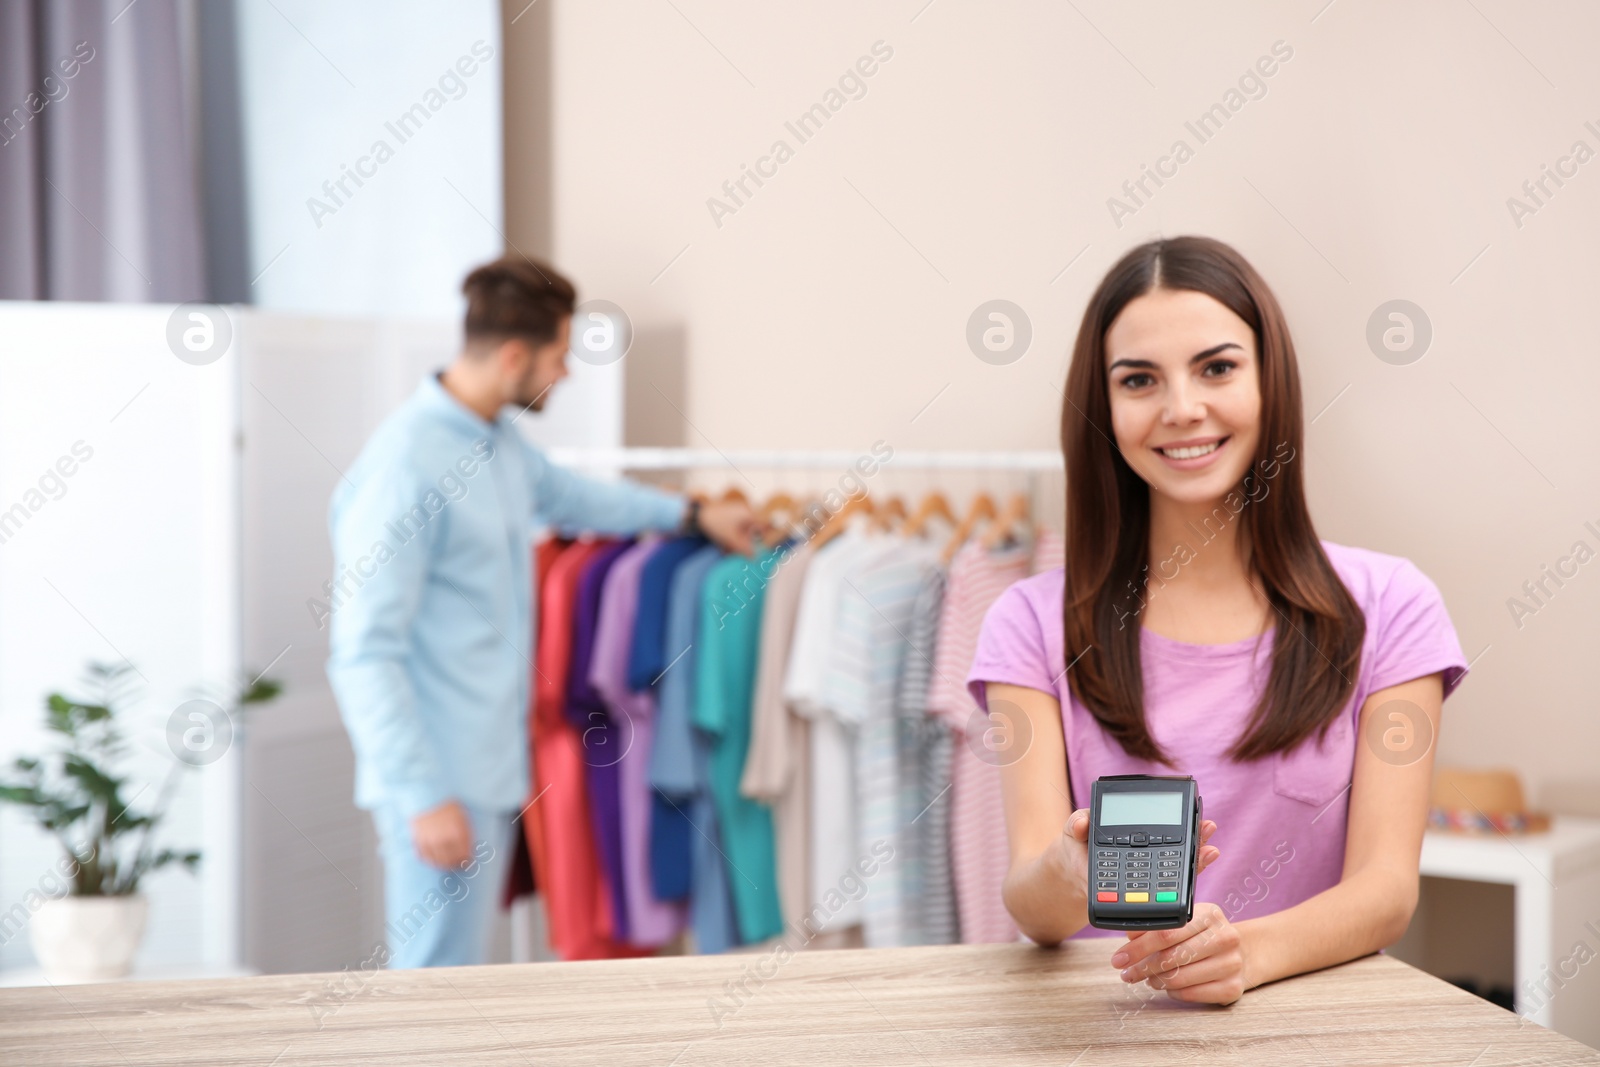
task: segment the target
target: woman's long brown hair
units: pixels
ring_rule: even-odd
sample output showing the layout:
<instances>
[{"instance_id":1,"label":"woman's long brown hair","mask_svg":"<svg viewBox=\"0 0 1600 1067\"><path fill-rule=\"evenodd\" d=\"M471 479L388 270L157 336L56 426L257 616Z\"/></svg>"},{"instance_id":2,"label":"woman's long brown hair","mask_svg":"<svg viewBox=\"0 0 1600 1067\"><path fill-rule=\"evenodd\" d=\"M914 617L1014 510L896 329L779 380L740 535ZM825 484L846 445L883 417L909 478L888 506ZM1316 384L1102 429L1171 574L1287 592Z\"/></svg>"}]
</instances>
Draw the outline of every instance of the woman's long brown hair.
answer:
<instances>
[{"instance_id":1,"label":"woman's long brown hair","mask_svg":"<svg viewBox=\"0 0 1600 1067\"><path fill-rule=\"evenodd\" d=\"M1071 691L1131 756L1172 764L1150 733L1144 716L1139 617L1129 622L1128 593L1144 589L1149 566L1150 490L1114 445L1104 341L1108 329L1128 303L1156 288L1197 291L1213 297L1251 326L1257 342L1261 399L1260 431L1252 464L1236 491L1246 503L1236 518L1229 508L1219 508L1221 521L1242 521L1241 543L1250 547L1249 568L1276 613L1270 676L1250 719L1229 755L1243 762L1294 748L1314 732L1325 733L1353 692L1365 631L1364 614L1333 568L1317 537L1306 506L1300 455L1303 433L1300 386L1293 344L1279 304L1257 272L1232 247L1210 238L1186 236L1149 242L1130 251L1109 271L1090 301L1080 326L1067 379L1062 431L1067 491L1064 621L1065 650Z\"/></svg>"}]
</instances>

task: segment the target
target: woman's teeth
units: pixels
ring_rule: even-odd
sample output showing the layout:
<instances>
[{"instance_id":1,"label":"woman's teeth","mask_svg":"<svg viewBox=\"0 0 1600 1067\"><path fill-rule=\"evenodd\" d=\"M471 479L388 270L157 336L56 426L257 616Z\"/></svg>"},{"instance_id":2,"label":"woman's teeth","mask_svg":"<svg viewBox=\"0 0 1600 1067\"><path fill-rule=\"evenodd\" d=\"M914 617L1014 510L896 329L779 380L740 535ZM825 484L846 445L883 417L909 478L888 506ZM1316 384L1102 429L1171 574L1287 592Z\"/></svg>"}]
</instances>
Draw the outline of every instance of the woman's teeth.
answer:
<instances>
[{"instance_id":1,"label":"woman's teeth","mask_svg":"<svg viewBox=\"0 0 1600 1067\"><path fill-rule=\"evenodd\" d=\"M1221 440L1204 445L1160 450L1170 458L1181 459L1194 458L1208 454L1220 446Z\"/></svg>"}]
</instances>

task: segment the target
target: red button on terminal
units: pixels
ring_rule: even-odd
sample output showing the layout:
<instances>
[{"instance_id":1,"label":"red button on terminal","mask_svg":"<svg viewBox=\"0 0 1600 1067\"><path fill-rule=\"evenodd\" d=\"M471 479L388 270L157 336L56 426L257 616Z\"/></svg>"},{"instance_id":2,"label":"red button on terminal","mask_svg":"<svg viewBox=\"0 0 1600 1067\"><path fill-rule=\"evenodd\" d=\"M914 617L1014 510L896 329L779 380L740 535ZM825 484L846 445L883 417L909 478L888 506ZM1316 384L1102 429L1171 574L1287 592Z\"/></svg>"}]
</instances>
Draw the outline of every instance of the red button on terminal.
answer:
<instances>
[{"instance_id":1,"label":"red button on terminal","mask_svg":"<svg viewBox=\"0 0 1600 1067\"><path fill-rule=\"evenodd\" d=\"M1097 902L1117 902L1118 898L1118 894L1113 891L1099 891L1097 894Z\"/></svg>"}]
</instances>

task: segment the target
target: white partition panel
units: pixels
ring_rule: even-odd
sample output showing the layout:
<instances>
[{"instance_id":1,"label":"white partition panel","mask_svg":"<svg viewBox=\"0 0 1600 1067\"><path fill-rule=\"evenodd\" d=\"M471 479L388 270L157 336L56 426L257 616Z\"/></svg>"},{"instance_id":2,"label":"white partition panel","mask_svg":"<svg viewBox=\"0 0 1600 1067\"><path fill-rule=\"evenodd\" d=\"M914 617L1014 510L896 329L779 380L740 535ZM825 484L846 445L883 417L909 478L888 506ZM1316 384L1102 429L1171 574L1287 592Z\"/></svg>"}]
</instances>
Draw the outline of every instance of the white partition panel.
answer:
<instances>
[{"instance_id":1,"label":"white partition panel","mask_svg":"<svg viewBox=\"0 0 1600 1067\"><path fill-rule=\"evenodd\" d=\"M164 737L167 718L198 684L225 684L237 673L236 363L231 356L201 367L177 359L165 340L170 307L0 303L0 655L0 762L51 744L42 724L42 701L52 689L73 691L88 660L132 663L140 673L141 695L127 722L132 774L141 805L151 800L172 758ZM162 835L172 846L203 847L207 856L198 879L174 868L149 878L150 928L139 961L145 966L228 960L234 953L237 821L235 752L204 770L185 772ZM56 861L59 849L19 809L0 809L0 913L35 899L44 874ZM7 927L0 967L24 966L32 959L25 932Z\"/></svg>"},{"instance_id":2,"label":"white partition panel","mask_svg":"<svg viewBox=\"0 0 1600 1067\"><path fill-rule=\"evenodd\" d=\"M257 721L246 756L244 802L245 860L243 950L248 965L267 972L334 970L368 961L382 937L382 884L370 819L353 804L353 758L325 673L327 634L306 602L328 599L322 588L333 568L327 525L328 500L374 428L413 392L422 376L448 362L456 346L456 326L445 320L413 321L305 318L251 313L244 321L240 382L243 414L243 639L246 658L263 663L277 661L272 673L289 687L281 706Z\"/></svg>"}]
</instances>

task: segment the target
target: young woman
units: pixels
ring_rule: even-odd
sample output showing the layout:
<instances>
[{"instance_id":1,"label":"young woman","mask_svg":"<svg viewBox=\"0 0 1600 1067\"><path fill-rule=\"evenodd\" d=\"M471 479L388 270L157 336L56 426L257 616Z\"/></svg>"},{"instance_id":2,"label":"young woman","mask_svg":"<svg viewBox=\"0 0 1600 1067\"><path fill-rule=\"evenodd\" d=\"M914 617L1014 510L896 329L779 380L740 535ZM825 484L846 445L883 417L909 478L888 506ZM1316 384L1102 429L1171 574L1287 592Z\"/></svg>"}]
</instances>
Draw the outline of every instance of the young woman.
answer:
<instances>
[{"instance_id":1,"label":"young woman","mask_svg":"<svg viewBox=\"0 0 1600 1067\"><path fill-rule=\"evenodd\" d=\"M1001 770L1011 862L1002 892L1022 933L1043 945L1102 932L1086 926L1090 863L1085 805L1096 777L1119 774L1190 774L1197 779L1205 810L1194 920L1183 928L1130 934L1109 960L1127 982L1145 982L1179 1000L1227 1004L1255 985L1366 955L1399 939L1416 905L1420 853L1441 704L1468 670L1436 585L1406 559L1318 540L1304 497L1303 419L1296 356L1279 304L1257 272L1232 248L1209 238L1183 237L1140 245L1113 267L1087 306L1069 370L1062 424L1067 490L1067 565L1012 585L988 612L968 686L975 699L1029 742Z\"/></svg>"}]
</instances>

